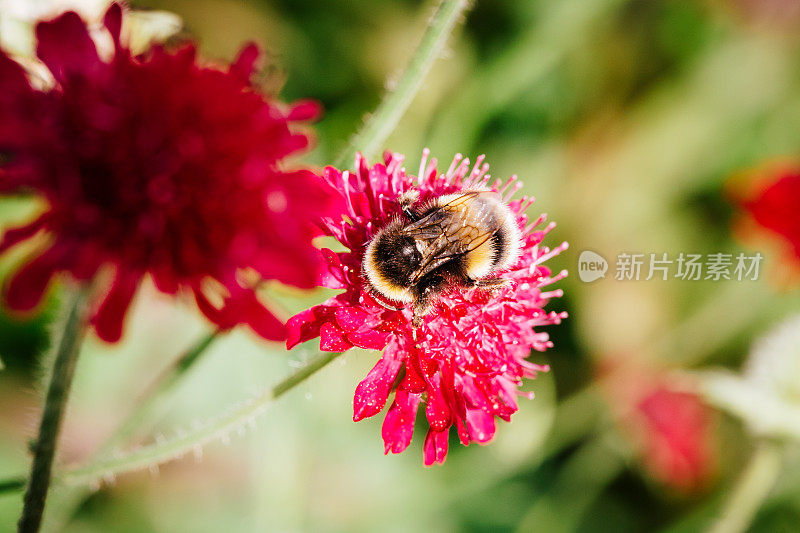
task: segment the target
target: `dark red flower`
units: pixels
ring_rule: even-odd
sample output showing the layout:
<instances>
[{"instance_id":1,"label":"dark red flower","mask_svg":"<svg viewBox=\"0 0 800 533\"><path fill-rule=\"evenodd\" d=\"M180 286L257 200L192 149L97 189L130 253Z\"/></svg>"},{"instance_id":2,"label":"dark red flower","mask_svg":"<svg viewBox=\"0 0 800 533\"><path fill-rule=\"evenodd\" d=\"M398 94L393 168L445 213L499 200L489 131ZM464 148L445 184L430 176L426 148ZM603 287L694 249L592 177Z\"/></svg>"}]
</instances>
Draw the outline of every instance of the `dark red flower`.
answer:
<instances>
[{"instance_id":1,"label":"dark red flower","mask_svg":"<svg viewBox=\"0 0 800 533\"><path fill-rule=\"evenodd\" d=\"M56 84L49 90L34 89L21 67L0 50L0 193L27 191L42 196L48 208L33 223L5 232L0 252L41 232L47 235L48 244L8 282L4 299L13 310L28 310L36 306L54 274L63 270L84 281L110 266L115 276L92 321L100 338L109 341L120 339L124 315L143 276L150 275L159 290L172 294L189 290L206 316L224 329L243 322L268 339L285 339L284 325L256 299L253 280L272 279L300 287L313 287L319 275L320 263L310 240L319 232L311 228L310 218L325 210L332 197L310 171L284 168L282 159L307 147L310 138L291 129L291 122L311 120L319 113L317 105L306 101L287 107L260 93L250 82L259 53L254 45L247 46L227 70L199 65L192 45L172 52L157 47L135 58L120 41L122 9L114 3L103 20L115 46L110 60L101 59L83 21L72 11L36 26L37 55L52 73Z\"/></svg>"},{"instance_id":2,"label":"dark red flower","mask_svg":"<svg viewBox=\"0 0 800 533\"><path fill-rule=\"evenodd\" d=\"M488 184L489 177L481 156L470 173L468 162L458 156L445 174L437 172L435 159L428 165L425 151L418 179L405 172L401 155L386 153L385 163L369 167L363 158L357 155L354 173L326 167L323 178L343 196L345 209L337 216L324 218L325 231L349 250L339 253L323 249L329 270L325 286L346 291L288 320L289 347L319 336L323 351L343 351L355 346L383 351L382 357L358 386L354 398L354 421L379 414L394 390L394 399L385 418L382 431L386 454L404 452L411 440L418 407L423 400L429 428L424 445L424 463L428 465L446 460L450 427L455 425L462 444L490 442L495 433L495 417L508 421L517 408L516 396L533 397L518 390L524 377L532 377L546 368L527 361L532 349L542 351L551 346L547 333L534 331L534 327L559 323L567 314L543 311L548 299L562 295L560 289L543 293L542 288L564 278L566 271L554 276L542 263L566 248L566 242L552 250L539 244L555 224L534 231L544 220L544 215L529 225L524 211L533 201L525 198L508 202L524 235L519 261L502 276L514 281L512 285L492 293L475 290L449 292L437 303L434 312L425 316L415 338L410 305L394 311L378 303L365 287L361 269L365 247L375 232L400 214L398 196L413 186L420 190L420 201ZM519 187L515 176L504 185L498 181L492 186L508 200Z\"/></svg>"}]
</instances>

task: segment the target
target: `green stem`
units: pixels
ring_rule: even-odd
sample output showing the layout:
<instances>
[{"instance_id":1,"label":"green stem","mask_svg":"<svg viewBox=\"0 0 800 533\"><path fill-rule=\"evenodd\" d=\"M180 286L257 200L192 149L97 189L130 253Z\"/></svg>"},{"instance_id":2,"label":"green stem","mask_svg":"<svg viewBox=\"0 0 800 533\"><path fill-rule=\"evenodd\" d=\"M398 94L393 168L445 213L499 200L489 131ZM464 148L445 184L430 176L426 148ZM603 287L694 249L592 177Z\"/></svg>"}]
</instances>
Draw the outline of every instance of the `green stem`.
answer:
<instances>
[{"instance_id":1,"label":"green stem","mask_svg":"<svg viewBox=\"0 0 800 533\"><path fill-rule=\"evenodd\" d=\"M259 416L277 399L338 357L340 353L322 352L305 365L271 388L218 417L206 425L179 435L172 439L145 446L123 455L101 459L90 464L65 473L58 480L69 485L86 484L113 477L122 473L149 468L154 468L158 465L183 456L190 452L199 453L204 444L215 440L226 439L232 431L242 431Z\"/></svg>"},{"instance_id":2,"label":"green stem","mask_svg":"<svg viewBox=\"0 0 800 533\"><path fill-rule=\"evenodd\" d=\"M37 440L34 446L34 457L28 487L25 495L22 515L18 524L18 530L22 533L35 532L39 530L49 487L53 460L58 436L80 349L86 328L88 292L89 288L83 288L76 291L69 303L69 311L62 336L57 350Z\"/></svg>"},{"instance_id":3,"label":"green stem","mask_svg":"<svg viewBox=\"0 0 800 533\"><path fill-rule=\"evenodd\" d=\"M112 455L116 449L131 444L145 432L167 412L174 388L200 358L216 339L220 338L225 331L216 330L206 334L170 364L152 384L139 402L121 424L89 459L91 463L105 459ZM49 511L45 517L44 529L48 531L62 528L81 504L91 493L90 487L79 486L66 490L62 490L51 499ZM56 479L61 474L57 472Z\"/></svg>"},{"instance_id":4,"label":"green stem","mask_svg":"<svg viewBox=\"0 0 800 533\"><path fill-rule=\"evenodd\" d=\"M774 486L781 471L782 460L783 456L781 447L775 443L764 440L758 444L746 467L718 518L708 531L712 533L737 533L745 531L750 525L758 510L761 507Z\"/></svg>"},{"instance_id":5,"label":"green stem","mask_svg":"<svg viewBox=\"0 0 800 533\"><path fill-rule=\"evenodd\" d=\"M0 494L7 492L14 492L25 488L27 480L26 478L21 476L17 478L10 478L0 481Z\"/></svg>"},{"instance_id":6,"label":"green stem","mask_svg":"<svg viewBox=\"0 0 800 533\"><path fill-rule=\"evenodd\" d=\"M373 158L392 132L421 87L422 83L445 44L452 30L469 5L468 0L441 0L419 45L402 75L395 89L387 94L379 106L358 133L354 135L335 162L340 167L350 163L357 151L361 151L366 158Z\"/></svg>"}]
</instances>

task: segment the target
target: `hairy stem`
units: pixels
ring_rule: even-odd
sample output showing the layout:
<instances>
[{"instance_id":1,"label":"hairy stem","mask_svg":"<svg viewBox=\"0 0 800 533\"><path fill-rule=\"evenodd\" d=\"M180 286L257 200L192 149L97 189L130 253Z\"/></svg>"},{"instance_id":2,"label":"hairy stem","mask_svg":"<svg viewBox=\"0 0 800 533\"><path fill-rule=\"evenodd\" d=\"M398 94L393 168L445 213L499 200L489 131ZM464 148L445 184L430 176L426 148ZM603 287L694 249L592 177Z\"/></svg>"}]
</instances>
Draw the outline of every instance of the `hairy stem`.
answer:
<instances>
[{"instance_id":1,"label":"hairy stem","mask_svg":"<svg viewBox=\"0 0 800 533\"><path fill-rule=\"evenodd\" d=\"M173 389L213 343L217 339L225 332L221 330L215 330L203 336L167 367L151 385L139 402L121 424L93 455L88 461L95 462L108 458L120 447L131 444L153 426L165 413L169 405ZM66 490L62 490L52 498L51 505L44 522L44 529L49 531L61 528L75 512L81 504L91 493L90 487L77 486Z\"/></svg>"},{"instance_id":2,"label":"hairy stem","mask_svg":"<svg viewBox=\"0 0 800 533\"><path fill-rule=\"evenodd\" d=\"M718 518L710 528L708 533L738 533L747 530L758 510L763 504L778 479L781 469L783 455L781 448L778 444L764 440L758 444L745 469L734 488L732 493L722 510Z\"/></svg>"},{"instance_id":3,"label":"hairy stem","mask_svg":"<svg viewBox=\"0 0 800 533\"><path fill-rule=\"evenodd\" d=\"M340 167L350 163L357 151L361 151L368 159L374 157L396 126L422 85L425 78L444 46L452 30L469 5L468 0L441 0L420 43L394 89L388 92L381 103L359 132L351 138L350 142L340 154L335 164Z\"/></svg>"},{"instance_id":4,"label":"hairy stem","mask_svg":"<svg viewBox=\"0 0 800 533\"><path fill-rule=\"evenodd\" d=\"M37 439L33 449L34 455L28 486L24 499L23 511L17 529L22 533L37 532L40 527L51 476L52 465L58 436L78 357L86 328L87 316L88 286L78 290L70 296L68 307L69 311L57 350Z\"/></svg>"},{"instance_id":5,"label":"hairy stem","mask_svg":"<svg viewBox=\"0 0 800 533\"><path fill-rule=\"evenodd\" d=\"M139 432L145 431L164 414L173 388L190 368L196 363L201 356L223 332L218 329L205 335L179 357L157 378L136 408L130 414L121 425L100 448L96 455L100 457L107 455L116 447L125 444Z\"/></svg>"},{"instance_id":6,"label":"hairy stem","mask_svg":"<svg viewBox=\"0 0 800 533\"><path fill-rule=\"evenodd\" d=\"M203 426L178 435L174 438L142 447L128 453L109 458L104 458L63 474L58 481L71 485L88 484L111 478L122 473L156 467L160 464L183 456L190 452L198 453L203 445L214 440L226 439L233 431L243 431L277 399L338 357L340 353L322 352L302 367L274 386L215 419Z\"/></svg>"}]
</instances>

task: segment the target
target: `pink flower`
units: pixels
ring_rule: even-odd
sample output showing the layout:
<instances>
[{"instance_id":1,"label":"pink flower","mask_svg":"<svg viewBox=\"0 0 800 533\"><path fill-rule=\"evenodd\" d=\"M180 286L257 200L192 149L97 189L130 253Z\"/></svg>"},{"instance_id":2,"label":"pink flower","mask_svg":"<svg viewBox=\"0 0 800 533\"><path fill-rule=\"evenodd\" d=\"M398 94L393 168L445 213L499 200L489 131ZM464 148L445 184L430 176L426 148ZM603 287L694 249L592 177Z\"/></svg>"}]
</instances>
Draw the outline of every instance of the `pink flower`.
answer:
<instances>
[{"instance_id":1,"label":"pink flower","mask_svg":"<svg viewBox=\"0 0 800 533\"><path fill-rule=\"evenodd\" d=\"M614 359L603 370L608 373L603 381L613 409L624 431L631 439L642 463L652 476L668 486L681 491L694 491L706 486L714 473L713 448L713 412L692 389L691 384L686 379L664 371L648 368L632 362L630 355L624 359Z\"/></svg>"},{"instance_id":2,"label":"pink flower","mask_svg":"<svg viewBox=\"0 0 800 533\"><path fill-rule=\"evenodd\" d=\"M310 240L318 233L310 219L327 209L332 197L311 171L285 168L282 159L307 147L310 138L292 130L292 123L309 120L318 114L317 104L303 102L287 107L260 93L250 82L259 53L253 44L244 48L235 62L226 70L198 65L193 45L171 53L157 47L135 58L120 41L122 7L113 3L103 21L115 45L112 58L101 60L84 22L72 11L36 27L38 57L50 69L56 84L50 91L33 88L21 66L0 50L0 193L33 192L46 201L46 209L35 221L4 233L0 253L40 233L47 235L35 258L22 267L6 286L5 300L12 309L27 311L36 306L56 272L70 272L78 281L93 278L100 270L113 272L113 279L92 319L99 338L112 342L120 339L124 317L142 277L149 275L160 290L170 294L190 292L205 315L223 329L242 322L267 339L285 339L284 325L257 299L253 285L264 278L300 287L313 288L323 266Z\"/></svg>"},{"instance_id":3,"label":"pink flower","mask_svg":"<svg viewBox=\"0 0 800 533\"><path fill-rule=\"evenodd\" d=\"M702 486L707 482L711 474L712 466L710 438L711 428L711 411L696 394L671 388L668 383L659 383L643 395L636 405L635 417L639 427L644 462L653 474L665 483L682 490L692 490Z\"/></svg>"},{"instance_id":4,"label":"pink flower","mask_svg":"<svg viewBox=\"0 0 800 533\"><path fill-rule=\"evenodd\" d=\"M524 211L533 201L525 198L509 201L520 185L513 176L505 185L497 181L491 187L501 192L515 214L523 236L522 251L516 265L501 275L514 283L492 293L476 290L455 290L442 297L414 335L411 306L395 303L399 310L388 309L372 297L362 277L362 263L365 247L375 232L400 215L398 196L413 186L419 190L421 202L440 195L486 186L490 178L481 156L470 172L468 161L457 155L446 174L438 173L435 159L428 164L425 150L418 179L404 172L402 155L386 153L384 163L369 167L362 156L356 156L355 173L326 167L323 179L341 193L345 210L337 216L323 218L324 231L349 249L340 253L323 250L330 271L323 284L345 292L288 320L288 348L318 336L323 351L344 351L354 346L383 351L382 356L356 390L354 400L354 421L379 414L393 391L395 396L383 422L382 434L387 454L404 452L411 441L419 403L423 402L429 427L424 446L424 464L429 465L446 460L449 430L454 424L462 444L487 443L495 436L495 418L507 421L518 408L516 396L532 397L531 393L519 392L523 377L532 378L548 368L526 361L532 350L543 351L552 345L546 333L533 330L538 326L558 324L567 314L542 310L550 298L561 296L560 289L546 292L541 289L565 277L566 271L554 276L542 263L568 247L565 243L551 250L539 244L555 224L535 230L546 219L543 215L529 225Z\"/></svg>"}]
</instances>

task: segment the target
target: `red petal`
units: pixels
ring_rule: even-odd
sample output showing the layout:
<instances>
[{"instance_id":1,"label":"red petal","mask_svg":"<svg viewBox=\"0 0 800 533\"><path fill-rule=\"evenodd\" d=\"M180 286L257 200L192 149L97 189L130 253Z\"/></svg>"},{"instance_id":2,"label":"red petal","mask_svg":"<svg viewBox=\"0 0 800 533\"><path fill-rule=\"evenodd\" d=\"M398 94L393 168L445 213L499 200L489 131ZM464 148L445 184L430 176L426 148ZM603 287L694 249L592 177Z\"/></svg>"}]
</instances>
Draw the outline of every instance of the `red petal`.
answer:
<instances>
[{"instance_id":1,"label":"red petal","mask_svg":"<svg viewBox=\"0 0 800 533\"><path fill-rule=\"evenodd\" d=\"M337 325L344 331L348 333L356 331L363 326L370 317L369 313L357 307L342 307L335 310L335 317Z\"/></svg>"},{"instance_id":2,"label":"red petal","mask_svg":"<svg viewBox=\"0 0 800 533\"><path fill-rule=\"evenodd\" d=\"M248 82L255 71L255 65L261 53L257 45L253 43L250 43L242 48L237 57L230 67L229 72L241 78L243 81Z\"/></svg>"},{"instance_id":3,"label":"red petal","mask_svg":"<svg viewBox=\"0 0 800 533\"><path fill-rule=\"evenodd\" d=\"M49 22L41 22L36 26L37 46L37 55L46 65L52 73L57 81L64 84L71 75L78 74L87 75L97 68L100 63L94 43L91 38L84 23L75 12L68 12Z\"/></svg>"},{"instance_id":4,"label":"red petal","mask_svg":"<svg viewBox=\"0 0 800 533\"><path fill-rule=\"evenodd\" d=\"M495 421L493 415L480 409L472 409L467 411L467 423L470 439L481 444L485 444L491 441L495 433L496 429Z\"/></svg>"},{"instance_id":5,"label":"red petal","mask_svg":"<svg viewBox=\"0 0 800 533\"><path fill-rule=\"evenodd\" d=\"M423 450L424 462L425 466L430 466L436 463L444 464L448 449L448 430L438 432L430 428L426 437Z\"/></svg>"},{"instance_id":6,"label":"red petal","mask_svg":"<svg viewBox=\"0 0 800 533\"><path fill-rule=\"evenodd\" d=\"M322 351L337 352L346 351L354 346L348 342L342 331L338 329L335 325L327 321L320 329L320 348Z\"/></svg>"},{"instance_id":7,"label":"red petal","mask_svg":"<svg viewBox=\"0 0 800 533\"><path fill-rule=\"evenodd\" d=\"M285 325L265 307L259 303L258 305L253 307L248 315L247 324L252 328L255 333L268 340L279 341L284 341L287 337Z\"/></svg>"},{"instance_id":8,"label":"red petal","mask_svg":"<svg viewBox=\"0 0 800 533\"><path fill-rule=\"evenodd\" d=\"M436 375L430 384L428 391L428 402L426 410L426 416L433 431L445 431L452 425L451 416L451 412L447 403L440 385L439 375Z\"/></svg>"},{"instance_id":9,"label":"red petal","mask_svg":"<svg viewBox=\"0 0 800 533\"><path fill-rule=\"evenodd\" d=\"M288 121L307 121L317 119L322 113L322 107L319 102L312 100L301 100L294 103L291 108L287 117Z\"/></svg>"},{"instance_id":10,"label":"red petal","mask_svg":"<svg viewBox=\"0 0 800 533\"><path fill-rule=\"evenodd\" d=\"M11 98L18 94L27 92L31 90L23 68L0 49L0 101Z\"/></svg>"},{"instance_id":11,"label":"red petal","mask_svg":"<svg viewBox=\"0 0 800 533\"><path fill-rule=\"evenodd\" d=\"M11 279L6 288L5 299L10 308L20 311L29 311L38 305L58 265L58 258L61 254L57 252L55 248L50 248L31 262L23 267Z\"/></svg>"},{"instance_id":12,"label":"red petal","mask_svg":"<svg viewBox=\"0 0 800 533\"><path fill-rule=\"evenodd\" d=\"M411 354L408 358L406 366L406 373L402 383L403 388L415 393L421 393L427 388L427 384L418 371L418 359L415 354Z\"/></svg>"},{"instance_id":13,"label":"red petal","mask_svg":"<svg viewBox=\"0 0 800 533\"><path fill-rule=\"evenodd\" d=\"M122 24L122 7L117 3L112 3L106 12L103 20L106 27L111 35L116 47L119 48L121 28Z\"/></svg>"},{"instance_id":14,"label":"red petal","mask_svg":"<svg viewBox=\"0 0 800 533\"><path fill-rule=\"evenodd\" d=\"M124 319L136 291L142 275L119 271L107 296L96 313L92 321L99 338L110 343L117 342L121 338Z\"/></svg>"},{"instance_id":15,"label":"red petal","mask_svg":"<svg viewBox=\"0 0 800 533\"><path fill-rule=\"evenodd\" d=\"M366 349L381 350L385 347L389 340L391 333L373 330L368 330L363 332L354 332L347 335L348 341L357 346Z\"/></svg>"},{"instance_id":16,"label":"red petal","mask_svg":"<svg viewBox=\"0 0 800 533\"><path fill-rule=\"evenodd\" d=\"M195 299L199 309L209 320L216 324L222 329L227 329L233 326L233 324L229 322L229 318L217 308L213 306L203 293L199 290L194 290Z\"/></svg>"},{"instance_id":17,"label":"red petal","mask_svg":"<svg viewBox=\"0 0 800 533\"><path fill-rule=\"evenodd\" d=\"M382 436L384 441L386 454L391 453L397 454L403 452L409 445L412 439L416 415L420 399L420 394L409 394L405 389L398 389L395 394L394 401L384 420L382 427Z\"/></svg>"},{"instance_id":18,"label":"red petal","mask_svg":"<svg viewBox=\"0 0 800 533\"><path fill-rule=\"evenodd\" d=\"M301 312L289 319L286 324L287 332L287 349L291 349L298 344L320 336L320 329L324 323L328 321L330 314L327 307L319 305Z\"/></svg>"},{"instance_id":19,"label":"red petal","mask_svg":"<svg viewBox=\"0 0 800 533\"><path fill-rule=\"evenodd\" d=\"M388 354L384 355L357 387L354 397L354 413L353 420L357 422L365 418L373 416L382 410L388 398L389 393L402 364L400 360Z\"/></svg>"},{"instance_id":20,"label":"red petal","mask_svg":"<svg viewBox=\"0 0 800 533\"><path fill-rule=\"evenodd\" d=\"M43 228L44 224L47 220L47 216L43 215L34 221L24 226L10 229L5 232L1 241L0 242L0 255L4 252L19 243L33 236Z\"/></svg>"}]
</instances>

